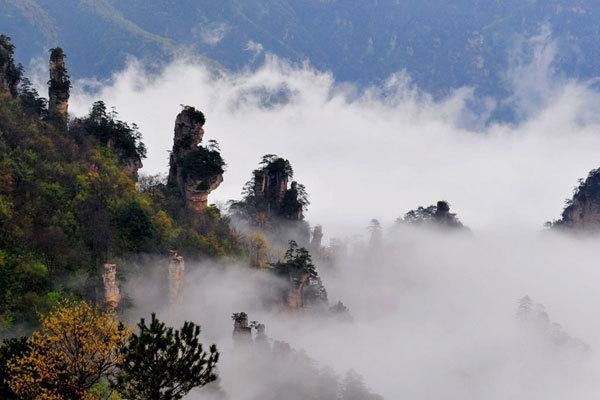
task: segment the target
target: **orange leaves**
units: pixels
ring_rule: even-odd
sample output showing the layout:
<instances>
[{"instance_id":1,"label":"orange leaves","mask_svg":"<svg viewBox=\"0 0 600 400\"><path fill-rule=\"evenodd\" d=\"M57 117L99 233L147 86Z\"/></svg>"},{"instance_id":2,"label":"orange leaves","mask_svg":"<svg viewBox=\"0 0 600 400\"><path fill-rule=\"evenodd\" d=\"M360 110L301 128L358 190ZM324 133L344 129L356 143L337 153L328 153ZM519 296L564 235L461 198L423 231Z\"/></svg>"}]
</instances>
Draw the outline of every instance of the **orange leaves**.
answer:
<instances>
[{"instance_id":1,"label":"orange leaves","mask_svg":"<svg viewBox=\"0 0 600 400\"><path fill-rule=\"evenodd\" d=\"M14 392L22 396L37 399L61 400L66 399L90 399L88 391L91 387L114 370L123 361L119 351L126 342L130 333L115 317L113 313L104 311L86 302L74 303L64 302L41 321L41 328L29 339L31 351L23 357L13 360L9 365L11 376L9 384Z\"/></svg>"}]
</instances>

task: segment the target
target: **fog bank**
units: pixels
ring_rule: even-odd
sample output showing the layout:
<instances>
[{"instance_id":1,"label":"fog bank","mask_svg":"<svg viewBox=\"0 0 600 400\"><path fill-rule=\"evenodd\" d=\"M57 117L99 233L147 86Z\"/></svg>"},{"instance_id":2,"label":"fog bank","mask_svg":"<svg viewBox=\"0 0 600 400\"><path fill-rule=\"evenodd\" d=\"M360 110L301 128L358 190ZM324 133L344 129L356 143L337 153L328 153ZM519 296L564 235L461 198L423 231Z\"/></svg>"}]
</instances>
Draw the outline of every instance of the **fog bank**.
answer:
<instances>
[{"instance_id":1,"label":"fog bank","mask_svg":"<svg viewBox=\"0 0 600 400\"><path fill-rule=\"evenodd\" d=\"M334 266L318 269L332 302L342 300L350 309L355 322L339 322L308 313L292 315L262 307L263 287L277 285L268 275L235 265L190 265L184 302L176 311L163 308L164 299L148 296L153 279L129 281L128 288L142 315L156 309L173 322L190 319L202 324L206 341L215 341L223 351L221 386L235 399L256 399L261 387L245 365L234 362L231 313L245 310L251 318L266 323L268 336L304 350L321 366L329 365L340 375L351 368L363 375L368 386L388 399L535 399L594 398L600 390L599 321L591 316L600 302L600 270L596 262L597 240L540 231L544 222L558 217L576 182L600 163L600 97L592 82L578 82L557 78L552 71L553 48L543 34L531 40L536 50L527 62L517 60L509 72L515 95L508 100L520 118L515 124L488 121L498 101L474 97L472 88L459 88L444 99L434 99L414 86L404 72L391 76L384 86L359 90L307 65L292 66L272 56L258 71L216 74L192 59L180 59L153 76L135 61L92 93L81 82L75 86L72 109L77 116L86 112L95 98L117 107L122 119L138 123L149 150L145 173L166 173L175 117L183 103L195 106L207 115L205 140L217 139L228 164L224 183L210 196L213 203L240 197L240 191L263 154L274 153L291 160L297 180L306 185L312 202L306 215L311 224L322 224L328 237L364 236L369 219L378 218L389 229L394 219L413 208L447 199L461 220L472 229L472 234L451 234L418 230L385 231L383 247L374 252L364 243L339 256ZM525 325L517 319L518 301L526 295L533 299L535 320ZM302 374L292 368L277 372L284 375ZM265 383L274 377L266 364Z\"/></svg>"},{"instance_id":2,"label":"fog bank","mask_svg":"<svg viewBox=\"0 0 600 400\"><path fill-rule=\"evenodd\" d=\"M441 199L448 200L467 225L477 230L502 227L536 229L546 221L558 217L578 178L585 177L590 169L597 167L600 143L598 110L600 98L591 83L562 80L553 76L551 66L552 46L542 46L533 59L511 69L515 94L509 101L522 118L515 124L489 122L487 118L496 105L495 100L476 98L470 88L459 88L445 99L435 100L411 84L410 77L401 72L391 77L383 87L359 90L351 85L337 83L331 75L313 69L308 65L292 66L272 56L261 69L235 74L216 74L192 59L180 59L154 75L145 72L143 66L134 61L123 71L90 92L84 81L76 84L71 109L77 116L87 112L93 100L100 99L117 108L121 118L138 124L148 149L143 171L147 173L166 173L175 117L183 104L195 105L207 115L205 140L217 139L228 164L224 182L208 201L221 202L240 197L240 191L263 154L272 153L288 158L294 167L296 179L306 185L312 203L307 214L310 222L324 224L326 235L341 236L358 231L373 216L389 223L415 206L432 204Z\"/></svg>"}]
</instances>

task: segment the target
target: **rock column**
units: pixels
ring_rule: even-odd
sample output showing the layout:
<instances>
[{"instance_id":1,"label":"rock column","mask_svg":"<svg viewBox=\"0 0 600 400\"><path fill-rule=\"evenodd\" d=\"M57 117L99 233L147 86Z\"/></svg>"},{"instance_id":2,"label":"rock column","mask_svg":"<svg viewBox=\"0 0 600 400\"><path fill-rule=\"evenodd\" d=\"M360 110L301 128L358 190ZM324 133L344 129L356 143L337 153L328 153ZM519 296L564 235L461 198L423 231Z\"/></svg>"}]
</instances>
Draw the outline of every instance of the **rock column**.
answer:
<instances>
[{"instance_id":1,"label":"rock column","mask_svg":"<svg viewBox=\"0 0 600 400\"><path fill-rule=\"evenodd\" d=\"M223 182L223 169L221 164L222 160L217 150L200 146L204 133L203 126L206 120L203 113L190 106L185 106L176 119L174 133L174 141L170 159L170 169L168 179L168 185L177 191L184 200L188 209L200 212L208 207L208 195Z\"/></svg>"},{"instance_id":2,"label":"rock column","mask_svg":"<svg viewBox=\"0 0 600 400\"><path fill-rule=\"evenodd\" d=\"M233 314L232 318L234 321L233 337L235 345L243 344L247 344L252 342L252 338L251 327L249 326L248 317L245 312L241 312Z\"/></svg>"},{"instance_id":3,"label":"rock column","mask_svg":"<svg viewBox=\"0 0 600 400\"><path fill-rule=\"evenodd\" d=\"M104 293L104 302L107 308L114 310L117 308L120 301L120 291L118 285L116 276L117 268L115 264L107 263L103 265L103 273L102 273Z\"/></svg>"},{"instance_id":4,"label":"rock column","mask_svg":"<svg viewBox=\"0 0 600 400\"><path fill-rule=\"evenodd\" d=\"M185 267L184 258L173 251L170 260L168 264L168 296L170 305L175 305L179 300L184 281Z\"/></svg>"},{"instance_id":5,"label":"rock column","mask_svg":"<svg viewBox=\"0 0 600 400\"><path fill-rule=\"evenodd\" d=\"M60 48L52 48L49 63L50 80L49 83L49 101L48 105L49 115L59 121L66 123L68 118L68 103L70 95L70 83L66 68L64 51Z\"/></svg>"},{"instance_id":6,"label":"rock column","mask_svg":"<svg viewBox=\"0 0 600 400\"><path fill-rule=\"evenodd\" d=\"M291 286L289 290L287 300L287 304L290 309L298 309L303 308L304 304L303 294L303 290L305 286L309 281L310 275L306 272L302 272L295 276L290 276L291 281L290 284Z\"/></svg>"}]
</instances>

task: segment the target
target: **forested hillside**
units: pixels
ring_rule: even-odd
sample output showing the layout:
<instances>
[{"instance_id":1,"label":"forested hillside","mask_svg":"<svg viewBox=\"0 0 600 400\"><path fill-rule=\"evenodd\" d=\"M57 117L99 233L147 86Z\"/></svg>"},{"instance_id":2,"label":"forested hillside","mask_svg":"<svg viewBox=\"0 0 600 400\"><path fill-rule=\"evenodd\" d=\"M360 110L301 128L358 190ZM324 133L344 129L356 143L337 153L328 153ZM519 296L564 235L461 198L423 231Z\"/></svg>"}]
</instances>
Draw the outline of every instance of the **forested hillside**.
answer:
<instances>
[{"instance_id":1,"label":"forested hillside","mask_svg":"<svg viewBox=\"0 0 600 400\"><path fill-rule=\"evenodd\" d=\"M12 57L13 48L8 37L1 36L2 63L10 84L0 94L0 227L2 233L0 240L0 314L3 327L9 327L17 322L34 321L37 313L46 310L62 297L80 296L94 300L99 282L98 268L105 263L146 254L166 255L173 249L188 257L212 257L242 254L239 237L230 230L227 219L215 208L206 206L199 212L188 210L175 189L158 180L148 177L137 181L145 149L136 126L123 121L101 101L95 103L87 116L67 121L69 80L65 70L59 71L63 80L50 79L50 104L30 87L26 79L17 87L21 74ZM53 53L62 55L62 51L56 49Z\"/></svg>"},{"instance_id":2,"label":"forested hillside","mask_svg":"<svg viewBox=\"0 0 600 400\"><path fill-rule=\"evenodd\" d=\"M557 46L557 55L553 68L569 77L592 78L600 65L600 54L595 44L600 40L600 34L593 23L600 15L600 4L591 0L567 1L563 0L495 1L464 0L451 2L433 1L358 0L346 1L288 1L284 0L214 1L60 0L1 0L0 28L11 33L19 49L17 55L23 60L42 55L48 47L63 46L73 56L72 71L75 77L105 76L122 67L128 55L144 59L148 65L164 63L184 49L234 70L261 62L265 51L296 62L308 59L317 68L331 71L338 80L365 83L380 82L392 74L405 69L423 89L437 93L445 93L451 88L467 85L476 87L487 95L503 98L511 89L507 74L516 53L526 59L532 55L531 48L518 46L527 38L538 35L546 25Z\"/></svg>"}]
</instances>

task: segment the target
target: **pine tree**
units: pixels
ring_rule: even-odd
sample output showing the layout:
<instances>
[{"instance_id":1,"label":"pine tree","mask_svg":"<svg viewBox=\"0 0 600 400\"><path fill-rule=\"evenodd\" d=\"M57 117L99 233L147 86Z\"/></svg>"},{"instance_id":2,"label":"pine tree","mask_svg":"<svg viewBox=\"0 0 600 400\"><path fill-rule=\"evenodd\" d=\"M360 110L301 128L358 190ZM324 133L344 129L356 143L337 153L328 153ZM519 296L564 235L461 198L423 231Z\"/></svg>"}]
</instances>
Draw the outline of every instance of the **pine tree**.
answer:
<instances>
[{"instance_id":1,"label":"pine tree","mask_svg":"<svg viewBox=\"0 0 600 400\"><path fill-rule=\"evenodd\" d=\"M518 304L517 316L517 320L521 322L525 322L530 319L533 311L533 303L530 297L526 295L519 300Z\"/></svg>"},{"instance_id":2,"label":"pine tree","mask_svg":"<svg viewBox=\"0 0 600 400\"><path fill-rule=\"evenodd\" d=\"M133 400L179 400L195 387L201 387L217 379L215 369L219 356L215 345L211 345L208 353L203 350L203 346L199 341L200 327L191 322L185 322L181 330L175 330L161 322L152 313L151 322L148 327L143 318L138 325L139 332L132 335L127 346L123 350L124 362L119 373L113 383L113 387L125 398Z\"/></svg>"}]
</instances>

